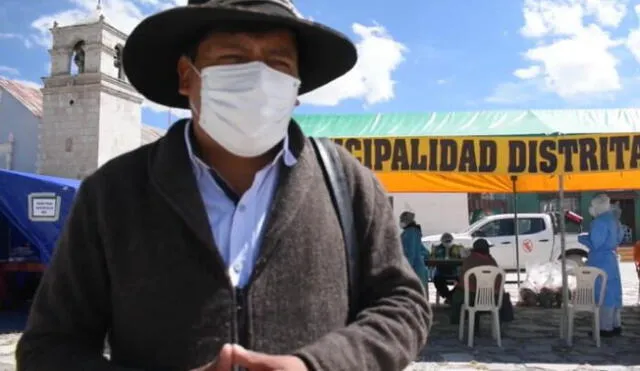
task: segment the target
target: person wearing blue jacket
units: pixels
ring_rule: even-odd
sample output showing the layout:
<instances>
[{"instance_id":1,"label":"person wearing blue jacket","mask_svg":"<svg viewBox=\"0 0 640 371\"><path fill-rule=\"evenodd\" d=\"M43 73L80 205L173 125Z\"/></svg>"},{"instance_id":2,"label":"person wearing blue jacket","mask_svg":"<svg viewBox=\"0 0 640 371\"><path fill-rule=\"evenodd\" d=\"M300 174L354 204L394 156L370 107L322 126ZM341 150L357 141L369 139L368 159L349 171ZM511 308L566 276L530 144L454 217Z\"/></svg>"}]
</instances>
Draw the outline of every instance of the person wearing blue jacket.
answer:
<instances>
[{"instance_id":1,"label":"person wearing blue jacket","mask_svg":"<svg viewBox=\"0 0 640 371\"><path fill-rule=\"evenodd\" d=\"M586 265L599 268L606 272L607 276L603 302L600 311L600 336L609 337L621 334L622 330L621 326L622 290L621 277L616 250L624 238L619 220L612 209L609 197L605 194L600 194L591 201L589 212L594 218L591 223L589 234L579 235L579 242L589 248L589 253ZM596 282L596 301L599 300L600 282Z\"/></svg>"},{"instance_id":2,"label":"person wearing blue jacket","mask_svg":"<svg viewBox=\"0 0 640 371\"><path fill-rule=\"evenodd\" d=\"M427 256L426 250L422 244L422 234L421 227L415 221L415 214L408 211L403 211L400 216L400 226L402 229L401 237L404 253L408 261L426 288L428 281L428 269L425 263L425 259Z\"/></svg>"}]
</instances>

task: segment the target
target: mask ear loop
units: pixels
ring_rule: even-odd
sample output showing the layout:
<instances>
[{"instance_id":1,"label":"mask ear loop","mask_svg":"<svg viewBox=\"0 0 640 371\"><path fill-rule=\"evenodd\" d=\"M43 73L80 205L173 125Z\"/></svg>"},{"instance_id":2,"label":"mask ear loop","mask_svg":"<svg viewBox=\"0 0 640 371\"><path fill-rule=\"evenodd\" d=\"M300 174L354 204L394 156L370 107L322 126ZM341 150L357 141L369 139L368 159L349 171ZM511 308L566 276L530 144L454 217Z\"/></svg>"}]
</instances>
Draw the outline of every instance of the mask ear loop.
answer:
<instances>
[{"instance_id":1,"label":"mask ear loop","mask_svg":"<svg viewBox=\"0 0 640 371\"><path fill-rule=\"evenodd\" d=\"M201 79L202 79L201 73L198 70L194 65L189 57L186 58L189 60L189 65L194 73ZM189 101L189 105L191 109L195 114L195 116L200 117L200 110L196 108L190 98Z\"/></svg>"}]
</instances>

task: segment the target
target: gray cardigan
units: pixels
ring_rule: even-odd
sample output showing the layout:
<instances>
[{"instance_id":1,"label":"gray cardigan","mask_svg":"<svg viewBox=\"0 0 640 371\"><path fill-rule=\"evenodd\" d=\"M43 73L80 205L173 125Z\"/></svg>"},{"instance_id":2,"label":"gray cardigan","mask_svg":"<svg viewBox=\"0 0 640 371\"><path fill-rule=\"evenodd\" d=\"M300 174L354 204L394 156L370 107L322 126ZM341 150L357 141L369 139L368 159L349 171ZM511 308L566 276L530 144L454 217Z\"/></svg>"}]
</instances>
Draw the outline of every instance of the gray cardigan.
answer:
<instances>
[{"instance_id":1,"label":"gray cardigan","mask_svg":"<svg viewBox=\"0 0 640 371\"><path fill-rule=\"evenodd\" d=\"M18 371L79 370L170 370L185 371L212 361L224 343L233 341L237 323L234 309L238 304L210 230L204 208L189 162L183 136L184 122L179 122L161 139L110 161L83 182L52 260L34 300L26 330L17 347ZM340 151L352 192L356 227L361 249L360 310L355 322L345 325L348 313L348 287L346 259L340 226L313 149L295 122L290 126L290 142L299 162L291 168L283 166L259 257L245 298L242 341L247 348L272 354L296 354L315 370L338 371L400 371L414 359L425 344L432 315L421 284L402 255L398 229L384 191L372 174L341 147ZM111 361L102 357L105 335L109 335Z\"/></svg>"}]
</instances>

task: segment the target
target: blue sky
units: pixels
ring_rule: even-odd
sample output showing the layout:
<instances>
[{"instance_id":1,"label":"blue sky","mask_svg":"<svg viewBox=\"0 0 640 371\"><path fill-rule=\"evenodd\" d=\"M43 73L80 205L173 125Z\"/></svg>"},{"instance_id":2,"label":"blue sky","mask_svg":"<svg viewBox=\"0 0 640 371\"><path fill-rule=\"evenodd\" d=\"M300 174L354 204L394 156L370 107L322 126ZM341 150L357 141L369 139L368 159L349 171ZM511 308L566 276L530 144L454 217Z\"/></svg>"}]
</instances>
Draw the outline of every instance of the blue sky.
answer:
<instances>
[{"instance_id":1,"label":"blue sky","mask_svg":"<svg viewBox=\"0 0 640 371\"><path fill-rule=\"evenodd\" d=\"M301 14L345 32L359 45L360 64L346 77L304 98L298 113L350 113L450 111L523 108L630 107L639 104L640 82L639 78L640 32L635 8L639 1L604 0L405 0L394 2L387 0L296 0ZM3 0L0 4L0 76L39 83L41 77L48 74L48 29L54 19L64 26L84 18L95 8L96 0ZM144 16L186 0L103 0L104 13L111 24L127 32ZM169 121L162 107L146 104L142 121L163 127Z\"/></svg>"}]
</instances>

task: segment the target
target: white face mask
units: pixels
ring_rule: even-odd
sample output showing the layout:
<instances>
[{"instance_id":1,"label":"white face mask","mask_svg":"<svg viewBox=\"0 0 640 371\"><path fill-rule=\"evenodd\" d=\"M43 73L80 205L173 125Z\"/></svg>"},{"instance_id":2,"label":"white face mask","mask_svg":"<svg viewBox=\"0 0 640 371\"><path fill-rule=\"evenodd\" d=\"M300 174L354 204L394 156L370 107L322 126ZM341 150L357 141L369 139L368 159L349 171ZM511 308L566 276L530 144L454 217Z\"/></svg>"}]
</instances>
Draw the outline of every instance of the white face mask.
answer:
<instances>
[{"instance_id":1,"label":"white face mask","mask_svg":"<svg viewBox=\"0 0 640 371\"><path fill-rule=\"evenodd\" d=\"M231 153L240 157L257 157L267 152L284 139L297 99L300 80L271 68L262 62L251 62L242 64L206 67L199 74L201 78L201 106L199 110L192 106L199 116L199 124L209 136Z\"/></svg>"}]
</instances>

